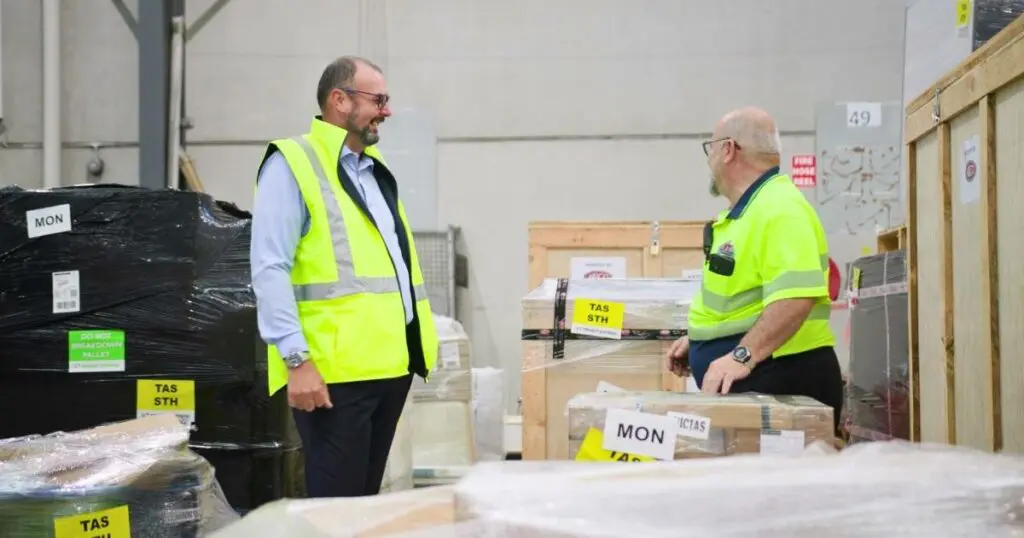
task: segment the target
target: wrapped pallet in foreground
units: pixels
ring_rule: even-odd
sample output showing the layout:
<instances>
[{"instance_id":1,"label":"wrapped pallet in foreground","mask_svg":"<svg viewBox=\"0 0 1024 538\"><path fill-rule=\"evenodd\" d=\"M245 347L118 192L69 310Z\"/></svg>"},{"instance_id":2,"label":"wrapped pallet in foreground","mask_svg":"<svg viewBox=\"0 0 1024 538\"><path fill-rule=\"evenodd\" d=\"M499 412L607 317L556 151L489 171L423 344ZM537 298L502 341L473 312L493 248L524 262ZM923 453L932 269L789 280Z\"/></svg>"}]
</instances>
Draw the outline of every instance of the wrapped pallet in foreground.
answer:
<instances>
[{"instance_id":1,"label":"wrapped pallet in foreground","mask_svg":"<svg viewBox=\"0 0 1024 538\"><path fill-rule=\"evenodd\" d=\"M688 308L698 284L680 280L630 279L599 279L583 280L549 279L522 299L522 329L523 367L521 382L523 429L523 459L566 459L570 457L566 444L567 435L566 404L576 394L601 390L683 390L683 382L664 367L663 356L673 341L686 333Z\"/></svg>"},{"instance_id":2,"label":"wrapped pallet in foreground","mask_svg":"<svg viewBox=\"0 0 1024 538\"><path fill-rule=\"evenodd\" d=\"M189 432L174 416L162 415L106 425L89 430L3 440L0 445L0 536L6 538L93 537L200 538L236 520L237 516L228 505L209 462L186 448Z\"/></svg>"},{"instance_id":3,"label":"wrapped pallet in foreground","mask_svg":"<svg viewBox=\"0 0 1024 538\"><path fill-rule=\"evenodd\" d=\"M870 538L894 536L913 538L997 538L1021 536L1024 528L1024 458L944 446L921 446L898 442L859 444L837 454L827 445L815 444L797 458L772 458L750 455L633 465L613 463L580 464L566 461L480 463L457 485L366 498L280 501L265 506L218 533L213 538L702 538Z\"/></svg>"},{"instance_id":4,"label":"wrapped pallet in foreground","mask_svg":"<svg viewBox=\"0 0 1024 538\"><path fill-rule=\"evenodd\" d=\"M650 392L586 393L575 396L568 403L569 429L568 441L570 453L577 461L649 461L721 456L746 453L801 454L806 446L818 441L834 444L833 409L813 399L801 396L771 396L755 394L710 395L699 393Z\"/></svg>"}]
</instances>

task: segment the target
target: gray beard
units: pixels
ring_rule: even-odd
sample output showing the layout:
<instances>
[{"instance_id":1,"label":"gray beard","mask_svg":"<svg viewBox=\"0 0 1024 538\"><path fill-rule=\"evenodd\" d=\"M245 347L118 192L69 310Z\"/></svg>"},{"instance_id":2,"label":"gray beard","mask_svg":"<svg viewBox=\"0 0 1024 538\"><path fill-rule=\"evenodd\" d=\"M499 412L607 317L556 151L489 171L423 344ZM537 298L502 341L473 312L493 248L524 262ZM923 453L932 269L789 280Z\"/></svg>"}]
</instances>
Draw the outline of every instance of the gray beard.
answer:
<instances>
[{"instance_id":1,"label":"gray beard","mask_svg":"<svg viewBox=\"0 0 1024 538\"><path fill-rule=\"evenodd\" d=\"M373 133L370 129L370 127L367 127L360 130L358 134L360 142L365 146L372 146L379 142L380 137L378 133Z\"/></svg>"},{"instance_id":2,"label":"gray beard","mask_svg":"<svg viewBox=\"0 0 1024 538\"><path fill-rule=\"evenodd\" d=\"M709 193L714 197L718 197L722 195L712 175L709 182L709 189L708 187Z\"/></svg>"}]
</instances>

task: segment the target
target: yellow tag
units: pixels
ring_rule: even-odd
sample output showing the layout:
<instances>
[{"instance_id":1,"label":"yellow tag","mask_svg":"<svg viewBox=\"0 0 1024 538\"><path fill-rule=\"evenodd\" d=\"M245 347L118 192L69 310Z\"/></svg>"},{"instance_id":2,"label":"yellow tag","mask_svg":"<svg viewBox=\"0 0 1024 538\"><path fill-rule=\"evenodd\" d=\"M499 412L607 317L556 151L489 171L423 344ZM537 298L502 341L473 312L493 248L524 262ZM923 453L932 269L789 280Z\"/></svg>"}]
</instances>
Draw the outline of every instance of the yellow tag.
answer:
<instances>
[{"instance_id":1,"label":"yellow tag","mask_svg":"<svg viewBox=\"0 0 1024 538\"><path fill-rule=\"evenodd\" d=\"M576 461L620 462L653 462L657 459L647 456L639 455L634 455L621 452L610 451L603 448L603 432L593 427L588 430L580 449L575 458Z\"/></svg>"},{"instance_id":2,"label":"yellow tag","mask_svg":"<svg viewBox=\"0 0 1024 538\"><path fill-rule=\"evenodd\" d=\"M129 507L125 505L114 508L71 516L62 517L54 519L54 538L131 538Z\"/></svg>"},{"instance_id":3,"label":"yellow tag","mask_svg":"<svg viewBox=\"0 0 1024 538\"><path fill-rule=\"evenodd\" d=\"M971 0L957 0L956 9L956 15L957 19L956 26L958 28L962 28L967 26L970 20L971 6Z\"/></svg>"},{"instance_id":4,"label":"yellow tag","mask_svg":"<svg viewBox=\"0 0 1024 538\"><path fill-rule=\"evenodd\" d=\"M188 425L195 422L195 382L191 380L153 380L139 379L137 383L137 417L168 413L175 414L183 424Z\"/></svg>"},{"instance_id":5,"label":"yellow tag","mask_svg":"<svg viewBox=\"0 0 1024 538\"><path fill-rule=\"evenodd\" d=\"M624 321L624 305L620 303L594 300L590 299L575 299L574 306L571 333L593 336L603 338L620 339Z\"/></svg>"},{"instance_id":6,"label":"yellow tag","mask_svg":"<svg viewBox=\"0 0 1024 538\"><path fill-rule=\"evenodd\" d=\"M872 253L872 249L869 247L866 246L862 247L862 254L865 255L871 255Z\"/></svg>"},{"instance_id":7,"label":"yellow tag","mask_svg":"<svg viewBox=\"0 0 1024 538\"><path fill-rule=\"evenodd\" d=\"M860 267L854 267L851 273L851 290L858 290L860 289L862 273Z\"/></svg>"}]
</instances>

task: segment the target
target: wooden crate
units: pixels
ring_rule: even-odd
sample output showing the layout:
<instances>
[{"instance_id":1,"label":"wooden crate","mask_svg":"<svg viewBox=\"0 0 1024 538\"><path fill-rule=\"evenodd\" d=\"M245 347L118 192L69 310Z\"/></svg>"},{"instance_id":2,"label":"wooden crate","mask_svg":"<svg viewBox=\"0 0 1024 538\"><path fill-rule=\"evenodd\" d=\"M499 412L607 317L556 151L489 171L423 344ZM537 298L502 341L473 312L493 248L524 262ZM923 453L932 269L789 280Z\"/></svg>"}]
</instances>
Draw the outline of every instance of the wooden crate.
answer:
<instances>
[{"instance_id":1,"label":"wooden crate","mask_svg":"<svg viewBox=\"0 0 1024 538\"><path fill-rule=\"evenodd\" d=\"M681 278L685 271L699 271L703 265L703 221L666 221L634 222L533 222L529 224L529 290L535 289L548 277L570 277L572 258L597 257L624 258L628 278Z\"/></svg>"},{"instance_id":2,"label":"wooden crate","mask_svg":"<svg viewBox=\"0 0 1024 538\"><path fill-rule=\"evenodd\" d=\"M1024 370L1020 351L1024 346L1024 276L1019 267L1024 257L1024 135L1024 18L1019 18L908 107L905 127L909 226L909 304L911 369L914 391L912 435L915 440L953 443L997 451L1024 452Z\"/></svg>"},{"instance_id":3,"label":"wooden crate","mask_svg":"<svg viewBox=\"0 0 1024 538\"><path fill-rule=\"evenodd\" d=\"M877 253L883 253L907 248L908 240L907 236L908 230L906 224L901 226L889 228L881 231L877 234Z\"/></svg>"},{"instance_id":4,"label":"wooden crate","mask_svg":"<svg viewBox=\"0 0 1024 538\"><path fill-rule=\"evenodd\" d=\"M663 355L685 327L689 304L685 297L695 291L695 283L667 279L591 280L569 280L565 295L557 293L557 279L549 279L522 299L522 334L523 366L521 377L523 435L522 458L526 460L569 459L566 407L569 401L576 394L594 392L603 382L624 390L650 391L667 390L681 392L685 389L683 380L665 369ZM570 330L578 299L590 299L621 304L624 313L622 328L631 332L620 340L580 338L572 335ZM560 340L555 327L563 327Z\"/></svg>"}]
</instances>

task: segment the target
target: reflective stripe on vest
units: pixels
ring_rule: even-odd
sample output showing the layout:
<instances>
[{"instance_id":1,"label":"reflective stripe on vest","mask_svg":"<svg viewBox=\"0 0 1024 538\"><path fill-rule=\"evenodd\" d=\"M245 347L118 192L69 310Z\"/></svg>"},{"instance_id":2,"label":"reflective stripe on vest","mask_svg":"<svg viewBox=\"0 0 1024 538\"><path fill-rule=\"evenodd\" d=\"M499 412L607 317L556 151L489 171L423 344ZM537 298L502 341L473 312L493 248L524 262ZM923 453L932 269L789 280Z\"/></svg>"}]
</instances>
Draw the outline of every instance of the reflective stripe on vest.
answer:
<instances>
[{"instance_id":1,"label":"reflective stripe on vest","mask_svg":"<svg viewBox=\"0 0 1024 538\"><path fill-rule=\"evenodd\" d=\"M707 288L706 284L702 284L701 290L703 303L706 308L722 314L726 314L761 303L763 298L779 291L794 288L804 288L816 286L821 280L821 272L815 271L791 271L785 273L766 285L757 287L729 296L714 293ZM829 260L828 255L823 255L821 259L823 272L829 270Z\"/></svg>"},{"instance_id":2,"label":"reflective stripe on vest","mask_svg":"<svg viewBox=\"0 0 1024 538\"><path fill-rule=\"evenodd\" d=\"M400 293L399 281L394 277L365 277L357 276L354 269L353 258L340 206L320 161L310 141L303 136L289 138L301 147L309 160L317 178L327 214L327 219L337 270L338 280L334 282L293 285L296 301L311 301L333 299L361 293ZM415 284L413 288L414 297L424 299L428 297L424 284Z\"/></svg>"},{"instance_id":3,"label":"reflective stripe on vest","mask_svg":"<svg viewBox=\"0 0 1024 538\"><path fill-rule=\"evenodd\" d=\"M699 341L711 340L745 333L752 328L760 317L760 313L743 319L722 321L707 327L690 327L687 334L692 340ZM831 305L821 304L815 304L806 321L828 321L831 314Z\"/></svg>"}]
</instances>

